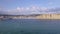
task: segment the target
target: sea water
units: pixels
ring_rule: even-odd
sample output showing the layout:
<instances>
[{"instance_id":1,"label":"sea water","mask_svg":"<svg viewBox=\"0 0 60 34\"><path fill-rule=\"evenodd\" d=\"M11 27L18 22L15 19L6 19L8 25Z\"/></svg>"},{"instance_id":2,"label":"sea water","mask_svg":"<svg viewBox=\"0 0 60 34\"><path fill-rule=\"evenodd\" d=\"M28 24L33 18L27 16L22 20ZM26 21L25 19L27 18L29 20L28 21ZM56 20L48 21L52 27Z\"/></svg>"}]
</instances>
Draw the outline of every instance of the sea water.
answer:
<instances>
[{"instance_id":1,"label":"sea water","mask_svg":"<svg viewBox=\"0 0 60 34\"><path fill-rule=\"evenodd\" d=\"M0 34L60 34L60 20L53 20L49 19L51 20L47 19L39 19L41 20L37 19L8 19L4 20L0 20Z\"/></svg>"}]
</instances>

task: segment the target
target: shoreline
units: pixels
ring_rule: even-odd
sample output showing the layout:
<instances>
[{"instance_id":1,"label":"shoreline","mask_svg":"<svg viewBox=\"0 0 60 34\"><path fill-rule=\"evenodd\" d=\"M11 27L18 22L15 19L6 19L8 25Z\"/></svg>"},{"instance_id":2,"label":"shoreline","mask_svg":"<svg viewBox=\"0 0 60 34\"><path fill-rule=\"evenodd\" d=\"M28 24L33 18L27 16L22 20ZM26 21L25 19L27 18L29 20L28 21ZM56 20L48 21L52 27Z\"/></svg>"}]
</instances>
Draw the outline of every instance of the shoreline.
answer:
<instances>
[{"instance_id":1,"label":"shoreline","mask_svg":"<svg viewBox=\"0 0 60 34\"><path fill-rule=\"evenodd\" d=\"M8 15L2 16L4 15L0 16L0 19L60 19L60 14L40 14L38 15L21 15L23 16L19 15L13 15L15 16L11 15L13 16Z\"/></svg>"}]
</instances>

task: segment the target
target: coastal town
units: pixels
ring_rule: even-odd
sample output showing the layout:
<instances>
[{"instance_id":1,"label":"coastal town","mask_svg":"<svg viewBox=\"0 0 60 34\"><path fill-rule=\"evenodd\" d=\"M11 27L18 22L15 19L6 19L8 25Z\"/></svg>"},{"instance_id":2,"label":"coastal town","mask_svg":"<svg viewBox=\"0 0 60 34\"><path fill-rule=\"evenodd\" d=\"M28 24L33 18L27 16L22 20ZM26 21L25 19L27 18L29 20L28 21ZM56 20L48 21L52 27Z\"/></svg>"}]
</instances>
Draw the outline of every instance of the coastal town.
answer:
<instances>
[{"instance_id":1,"label":"coastal town","mask_svg":"<svg viewBox=\"0 0 60 34\"><path fill-rule=\"evenodd\" d=\"M35 14L33 15L0 15L0 19L60 19L60 14Z\"/></svg>"}]
</instances>

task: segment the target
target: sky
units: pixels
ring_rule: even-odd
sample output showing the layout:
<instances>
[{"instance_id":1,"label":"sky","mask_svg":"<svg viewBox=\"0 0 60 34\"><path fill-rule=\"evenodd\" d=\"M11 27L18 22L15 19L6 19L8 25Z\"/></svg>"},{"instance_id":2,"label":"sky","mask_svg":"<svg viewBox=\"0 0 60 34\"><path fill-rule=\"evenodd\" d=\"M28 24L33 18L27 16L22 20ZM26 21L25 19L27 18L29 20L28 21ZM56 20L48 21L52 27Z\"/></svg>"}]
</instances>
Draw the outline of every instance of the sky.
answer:
<instances>
[{"instance_id":1,"label":"sky","mask_svg":"<svg viewBox=\"0 0 60 34\"><path fill-rule=\"evenodd\" d=\"M0 0L0 14L7 14L16 15L27 14L25 15L30 14L48 14L52 13L50 14L55 13L60 13L60 0Z\"/></svg>"}]
</instances>

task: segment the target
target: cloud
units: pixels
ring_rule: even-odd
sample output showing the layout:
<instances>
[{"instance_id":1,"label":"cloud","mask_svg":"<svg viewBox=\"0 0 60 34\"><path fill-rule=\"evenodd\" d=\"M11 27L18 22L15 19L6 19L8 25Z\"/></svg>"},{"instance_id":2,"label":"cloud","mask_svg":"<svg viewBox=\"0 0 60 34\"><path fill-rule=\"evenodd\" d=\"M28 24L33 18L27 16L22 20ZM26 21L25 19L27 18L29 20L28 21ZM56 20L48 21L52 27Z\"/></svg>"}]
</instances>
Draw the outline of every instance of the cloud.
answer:
<instances>
[{"instance_id":1,"label":"cloud","mask_svg":"<svg viewBox=\"0 0 60 34\"><path fill-rule=\"evenodd\" d=\"M0 14L6 13L4 12L6 11L2 8L0 8Z\"/></svg>"},{"instance_id":2,"label":"cloud","mask_svg":"<svg viewBox=\"0 0 60 34\"><path fill-rule=\"evenodd\" d=\"M16 15L27 14L25 15L30 14L49 14L60 13L60 8L51 8L41 7L34 6L30 7L25 7L27 8L22 7L18 7L14 9L10 10L1 9L0 7L0 14L7 14Z\"/></svg>"}]
</instances>

